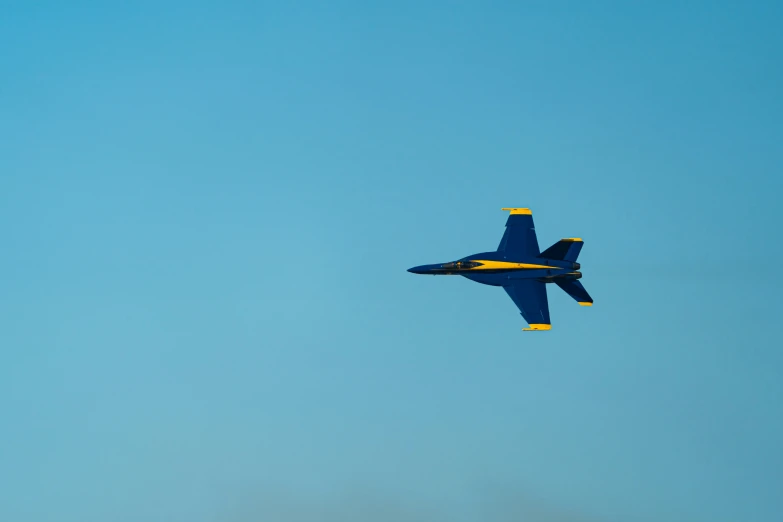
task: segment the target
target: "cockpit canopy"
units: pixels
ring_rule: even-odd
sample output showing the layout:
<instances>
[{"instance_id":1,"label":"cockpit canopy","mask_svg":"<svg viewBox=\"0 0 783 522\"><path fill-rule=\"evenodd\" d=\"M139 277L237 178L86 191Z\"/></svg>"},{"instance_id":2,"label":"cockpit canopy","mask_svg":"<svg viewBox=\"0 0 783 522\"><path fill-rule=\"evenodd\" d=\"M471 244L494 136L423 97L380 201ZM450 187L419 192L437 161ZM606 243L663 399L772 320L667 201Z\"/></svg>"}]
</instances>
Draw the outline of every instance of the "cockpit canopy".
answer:
<instances>
[{"instance_id":1,"label":"cockpit canopy","mask_svg":"<svg viewBox=\"0 0 783 522\"><path fill-rule=\"evenodd\" d=\"M442 267L444 269L468 269L477 267L482 265L477 262L468 260L469 261L459 261L448 263L443 264Z\"/></svg>"}]
</instances>

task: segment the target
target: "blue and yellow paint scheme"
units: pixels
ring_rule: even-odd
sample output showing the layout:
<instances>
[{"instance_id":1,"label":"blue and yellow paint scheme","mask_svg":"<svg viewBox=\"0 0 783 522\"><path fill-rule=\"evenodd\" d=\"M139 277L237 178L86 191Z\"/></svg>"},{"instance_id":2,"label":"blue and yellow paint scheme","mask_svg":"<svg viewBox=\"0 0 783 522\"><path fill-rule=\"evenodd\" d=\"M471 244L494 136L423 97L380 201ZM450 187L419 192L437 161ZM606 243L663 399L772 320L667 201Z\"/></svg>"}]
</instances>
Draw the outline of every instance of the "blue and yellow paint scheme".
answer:
<instances>
[{"instance_id":1,"label":"blue and yellow paint scheme","mask_svg":"<svg viewBox=\"0 0 783 522\"><path fill-rule=\"evenodd\" d=\"M417 266L409 269L410 273L432 275L459 275L481 284L503 287L514 302L529 325L524 331L545 331L551 329L546 284L554 283L583 306L592 306L593 300L579 281L582 276L577 259L584 243L581 238L564 238L540 253L530 208L502 208L509 213L505 232L496 251L479 253L452 262Z\"/></svg>"}]
</instances>

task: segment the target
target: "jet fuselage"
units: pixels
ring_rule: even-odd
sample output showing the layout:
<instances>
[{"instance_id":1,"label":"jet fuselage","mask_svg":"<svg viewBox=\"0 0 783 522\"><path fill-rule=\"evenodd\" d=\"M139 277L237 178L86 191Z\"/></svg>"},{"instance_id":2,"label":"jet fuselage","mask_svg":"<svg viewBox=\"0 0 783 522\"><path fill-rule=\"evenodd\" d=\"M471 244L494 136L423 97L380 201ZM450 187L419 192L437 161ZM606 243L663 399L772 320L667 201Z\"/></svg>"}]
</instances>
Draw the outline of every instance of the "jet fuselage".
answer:
<instances>
[{"instance_id":1,"label":"jet fuselage","mask_svg":"<svg viewBox=\"0 0 783 522\"><path fill-rule=\"evenodd\" d=\"M407 271L415 274L432 275L460 275L479 283L494 286L507 286L511 280L526 279L535 279L547 283L555 282L555 280L579 279L583 275L579 272L580 264L573 262L538 258L509 260L497 252L483 252L466 257L454 262L423 265L411 268Z\"/></svg>"}]
</instances>

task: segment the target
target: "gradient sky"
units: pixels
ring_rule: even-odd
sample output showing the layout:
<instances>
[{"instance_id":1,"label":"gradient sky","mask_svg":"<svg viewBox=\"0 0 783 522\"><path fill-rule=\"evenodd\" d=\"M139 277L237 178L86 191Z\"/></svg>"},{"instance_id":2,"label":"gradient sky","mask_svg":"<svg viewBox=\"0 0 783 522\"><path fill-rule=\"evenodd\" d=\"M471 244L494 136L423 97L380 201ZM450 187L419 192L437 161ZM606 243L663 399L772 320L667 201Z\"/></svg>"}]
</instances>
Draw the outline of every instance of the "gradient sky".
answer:
<instances>
[{"instance_id":1,"label":"gradient sky","mask_svg":"<svg viewBox=\"0 0 783 522\"><path fill-rule=\"evenodd\" d=\"M53 1L2 3L0 28L0 519L18 522L483 521L641 521L783 521L783 402L780 283L783 170L783 9L778 2L453 2L133 2L133 6ZM405 269L497 248L506 218L503 206L531 207L542 248L562 237L583 237L583 281L597 304L583 309L557 288L549 288L553 331L531 334L505 292L459 278L414 276Z\"/></svg>"}]
</instances>

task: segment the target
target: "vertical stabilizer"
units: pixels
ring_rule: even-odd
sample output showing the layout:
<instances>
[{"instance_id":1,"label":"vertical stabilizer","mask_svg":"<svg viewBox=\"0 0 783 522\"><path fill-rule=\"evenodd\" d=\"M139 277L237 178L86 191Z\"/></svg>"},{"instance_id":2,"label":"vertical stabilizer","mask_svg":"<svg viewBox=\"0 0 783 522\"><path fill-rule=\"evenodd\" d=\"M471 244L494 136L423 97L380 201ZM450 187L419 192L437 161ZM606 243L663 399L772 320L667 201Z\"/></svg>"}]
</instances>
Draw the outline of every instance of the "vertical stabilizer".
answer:
<instances>
[{"instance_id":1,"label":"vertical stabilizer","mask_svg":"<svg viewBox=\"0 0 783 522\"><path fill-rule=\"evenodd\" d=\"M542 252L538 257L546 259L559 260L575 263L578 257L584 243L581 238L566 238L559 241Z\"/></svg>"}]
</instances>

